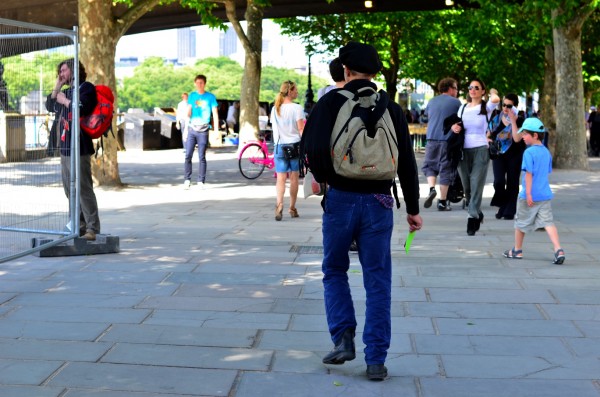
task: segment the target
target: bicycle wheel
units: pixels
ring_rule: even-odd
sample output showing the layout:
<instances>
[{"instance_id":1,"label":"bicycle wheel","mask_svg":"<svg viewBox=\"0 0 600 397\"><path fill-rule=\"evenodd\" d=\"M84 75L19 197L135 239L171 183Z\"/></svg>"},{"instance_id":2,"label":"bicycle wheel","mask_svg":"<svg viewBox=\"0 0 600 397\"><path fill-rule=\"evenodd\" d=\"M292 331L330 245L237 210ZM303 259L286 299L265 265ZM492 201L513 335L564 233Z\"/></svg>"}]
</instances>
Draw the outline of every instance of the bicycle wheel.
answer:
<instances>
[{"instance_id":1,"label":"bicycle wheel","mask_svg":"<svg viewBox=\"0 0 600 397\"><path fill-rule=\"evenodd\" d=\"M266 155L259 144L251 144L244 148L239 157L239 170L244 177L248 179L256 179L262 174L265 168Z\"/></svg>"}]
</instances>

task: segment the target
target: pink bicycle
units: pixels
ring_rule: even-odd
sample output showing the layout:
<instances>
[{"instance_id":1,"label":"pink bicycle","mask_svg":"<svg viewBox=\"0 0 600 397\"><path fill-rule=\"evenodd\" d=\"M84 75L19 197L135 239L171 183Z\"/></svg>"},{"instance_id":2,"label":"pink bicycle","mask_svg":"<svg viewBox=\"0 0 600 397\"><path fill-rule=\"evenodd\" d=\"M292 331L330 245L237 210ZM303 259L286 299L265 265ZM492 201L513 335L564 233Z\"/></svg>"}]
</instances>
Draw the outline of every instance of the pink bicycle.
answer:
<instances>
[{"instance_id":1,"label":"pink bicycle","mask_svg":"<svg viewBox=\"0 0 600 397\"><path fill-rule=\"evenodd\" d=\"M272 153L269 153L268 145L265 138L265 135L261 133L258 141L249 142L242 148L238 157L239 161L239 170L244 177L248 179L256 179L262 174L265 168L272 169L274 168L274 157Z\"/></svg>"}]
</instances>

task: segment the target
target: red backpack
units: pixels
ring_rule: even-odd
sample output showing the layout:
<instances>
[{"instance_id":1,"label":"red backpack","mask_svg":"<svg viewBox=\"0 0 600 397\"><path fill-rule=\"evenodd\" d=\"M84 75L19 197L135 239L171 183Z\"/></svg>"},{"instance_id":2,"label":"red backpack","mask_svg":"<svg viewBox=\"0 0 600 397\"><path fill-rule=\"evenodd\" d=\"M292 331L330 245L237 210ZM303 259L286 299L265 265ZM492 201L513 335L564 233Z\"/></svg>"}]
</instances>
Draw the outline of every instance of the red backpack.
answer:
<instances>
[{"instance_id":1,"label":"red backpack","mask_svg":"<svg viewBox=\"0 0 600 397\"><path fill-rule=\"evenodd\" d=\"M104 85L96 85L97 104L93 111L90 115L86 116L80 118L80 126L83 131L93 139L99 138L111 128L114 109L114 96L110 88Z\"/></svg>"}]
</instances>

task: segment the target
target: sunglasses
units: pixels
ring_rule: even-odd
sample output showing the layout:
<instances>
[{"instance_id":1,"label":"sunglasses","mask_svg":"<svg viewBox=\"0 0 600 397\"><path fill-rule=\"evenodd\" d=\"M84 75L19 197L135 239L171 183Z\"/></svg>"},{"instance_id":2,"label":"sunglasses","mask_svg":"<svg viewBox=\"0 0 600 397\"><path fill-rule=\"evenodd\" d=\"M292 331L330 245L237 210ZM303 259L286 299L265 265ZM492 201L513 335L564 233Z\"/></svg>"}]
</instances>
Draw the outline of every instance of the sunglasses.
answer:
<instances>
[{"instance_id":1,"label":"sunglasses","mask_svg":"<svg viewBox=\"0 0 600 397\"><path fill-rule=\"evenodd\" d=\"M481 87L477 86L469 86L468 88L469 90L473 90L477 91L481 90Z\"/></svg>"},{"instance_id":2,"label":"sunglasses","mask_svg":"<svg viewBox=\"0 0 600 397\"><path fill-rule=\"evenodd\" d=\"M514 105L510 104L503 103L502 106L503 107L510 109L512 109Z\"/></svg>"}]
</instances>

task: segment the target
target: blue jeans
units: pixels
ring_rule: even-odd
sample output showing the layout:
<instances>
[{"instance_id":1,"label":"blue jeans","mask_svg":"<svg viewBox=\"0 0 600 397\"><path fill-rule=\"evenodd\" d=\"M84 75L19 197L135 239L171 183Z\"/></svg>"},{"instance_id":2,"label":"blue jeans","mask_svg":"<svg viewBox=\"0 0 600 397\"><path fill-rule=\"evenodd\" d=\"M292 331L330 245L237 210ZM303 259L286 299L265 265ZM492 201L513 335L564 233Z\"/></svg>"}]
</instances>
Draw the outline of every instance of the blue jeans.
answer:
<instances>
[{"instance_id":1,"label":"blue jeans","mask_svg":"<svg viewBox=\"0 0 600 397\"><path fill-rule=\"evenodd\" d=\"M353 238L358 242L358 255L362 267L363 279L366 292L366 319L363 334L365 360L368 365L384 363L390 343L391 333L391 259L390 244L393 227L393 213L391 208L385 208L374 195L341 191L330 187L328 191L324 209L322 230L323 234L324 256L322 267L326 313L330 335L334 344L338 342L347 328L356 328L357 323L347 273L349 266L349 248Z\"/></svg>"},{"instance_id":2,"label":"blue jeans","mask_svg":"<svg viewBox=\"0 0 600 397\"><path fill-rule=\"evenodd\" d=\"M191 180L192 170L192 159L196 144L198 147L198 159L199 163L198 168L198 182L205 182L207 165L206 158L206 150L208 142L208 131L204 132L198 132L189 127L185 149L186 149L184 168L184 176L185 180Z\"/></svg>"}]
</instances>

